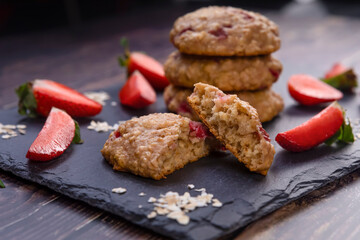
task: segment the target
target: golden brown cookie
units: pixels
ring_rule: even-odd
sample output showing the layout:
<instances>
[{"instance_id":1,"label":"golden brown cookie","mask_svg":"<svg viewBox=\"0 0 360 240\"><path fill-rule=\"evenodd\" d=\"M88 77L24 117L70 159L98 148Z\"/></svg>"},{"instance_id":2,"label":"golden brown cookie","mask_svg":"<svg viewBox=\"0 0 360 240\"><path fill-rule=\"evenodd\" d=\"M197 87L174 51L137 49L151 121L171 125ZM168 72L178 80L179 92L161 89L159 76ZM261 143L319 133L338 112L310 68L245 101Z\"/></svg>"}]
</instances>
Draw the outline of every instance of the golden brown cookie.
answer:
<instances>
[{"instance_id":1,"label":"golden brown cookie","mask_svg":"<svg viewBox=\"0 0 360 240\"><path fill-rule=\"evenodd\" d=\"M235 95L227 95L215 87L201 83L195 85L194 91L188 99L189 104L218 140L222 142L238 159L241 162L251 171L257 172L266 175L272 163L275 152L274 147L270 142L269 134L263 129L256 110L247 103L241 100Z\"/></svg>"},{"instance_id":2,"label":"golden brown cookie","mask_svg":"<svg viewBox=\"0 0 360 240\"><path fill-rule=\"evenodd\" d=\"M141 117L129 120L119 126L117 130L111 133L101 152L105 159L112 165L115 170L128 172L145 177L149 177L158 180L175 171L183 167L188 163L193 162L204 156L208 155L210 146L205 143L207 128L201 123L192 121L188 118L170 113L156 113Z\"/></svg>"},{"instance_id":3,"label":"golden brown cookie","mask_svg":"<svg viewBox=\"0 0 360 240\"><path fill-rule=\"evenodd\" d=\"M280 113L283 109L284 105L283 100L280 95L276 93L270 89L264 89L266 90L254 91L233 92L229 94L235 94L242 100L247 102L256 109L259 116L261 122L266 122L271 120ZM189 118L196 121L200 120L189 105L188 106L187 97L190 96L193 91L191 88L185 88L177 87L173 85L170 85L165 89L163 97L169 111L176 113Z\"/></svg>"},{"instance_id":4,"label":"golden brown cookie","mask_svg":"<svg viewBox=\"0 0 360 240\"><path fill-rule=\"evenodd\" d=\"M180 52L188 54L215 56L254 56L272 53L280 48L280 41L278 28L276 24L264 16L260 14L238 8L228 7L211 6L199 9L193 12L187 14L177 19L174 24L173 28L170 33L170 40Z\"/></svg>"},{"instance_id":5,"label":"golden brown cookie","mask_svg":"<svg viewBox=\"0 0 360 240\"><path fill-rule=\"evenodd\" d=\"M168 80L176 86L192 88L194 84L200 82L212 85L217 87L223 91L244 91L257 90L267 88L277 81L282 70L282 65L280 61L269 55L250 57L207 57L181 54L180 52L176 51L168 56L168 58L164 65L165 74Z\"/></svg>"}]
</instances>

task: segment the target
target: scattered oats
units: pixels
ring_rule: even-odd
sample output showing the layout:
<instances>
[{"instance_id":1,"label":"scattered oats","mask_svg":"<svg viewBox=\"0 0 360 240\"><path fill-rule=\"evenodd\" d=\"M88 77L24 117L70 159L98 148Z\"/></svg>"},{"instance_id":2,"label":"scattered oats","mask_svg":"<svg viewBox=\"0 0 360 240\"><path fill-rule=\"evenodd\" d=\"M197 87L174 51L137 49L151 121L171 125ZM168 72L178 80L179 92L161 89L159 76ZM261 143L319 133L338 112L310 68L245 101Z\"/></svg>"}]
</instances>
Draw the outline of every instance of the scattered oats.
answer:
<instances>
[{"instance_id":1,"label":"scattered oats","mask_svg":"<svg viewBox=\"0 0 360 240\"><path fill-rule=\"evenodd\" d=\"M106 103L105 101L110 99L110 98L109 94L103 91L99 91L101 92L85 92L84 95L93 100L101 104L102 105L106 105Z\"/></svg>"},{"instance_id":2,"label":"scattered oats","mask_svg":"<svg viewBox=\"0 0 360 240\"><path fill-rule=\"evenodd\" d=\"M19 130L18 128L18 131L20 134L25 135L26 134L26 130L20 128Z\"/></svg>"},{"instance_id":3,"label":"scattered oats","mask_svg":"<svg viewBox=\"0 0 360 240\"><path fill-rule=\"evenodd\" d=\"M189 184L188 183L187 188L191 190L195 188L194 184Z\"/></svg>"},{"instance_id":4,"label":"scattered oats","mask_svg":"<svg viewBox=\"0 0 360 240\"><path fill-rule=\"evenodd\" d=\"M7 135L2 135L3 140L4 139L8 139L11 138L11 135L5 134Z\"/></svg>"},{"instance_id":5,"label":"scattered oats","mask_svg":"<svg viewBox=\"0 0 360 240\"><path fill-rule=\"evenodd\" d=\"M195 191L202 192L206 192L206 189L205 188L201 188L199 189L195 189Z\"/></svg>"},{"instance_id":6,"label":"scattered oats","mask_svg":"<svg viewBox=\"0 0 360 240\"><path fill-rule=\"evenodd\" d=\"M87 129L96 131L97 132L105 132L112 131L116 130L119 126L121 124L125 122L126 121L120 121L117 123L113 125L109 125L106 121L102 122L98 121L97 122L93 120L92 120L87 128Z\"/></svg>"},{"instance_id":7,"label":"scattered oats","mask_svg":"<svg viewBox=\"0 0 360 240\"><path fill-rule=\"evenodd\" d=\"M211 200L213 201L212 205L214 207L222 207L222 203L217 199L215 198Z\"/></svg>"},{"instance_id":8,"label":"scattered oats","mask_svg":"<svg viewBox=\"0 0 360 240\"><path fill-rule=\"evenodd\" d=\"M117 106L117 102L113 101L111 102L111 106Z\"/></svg>"},{"instance_id":9,"label":"scattered oats","mask_svg":"<svg viewBox=\"0 0 360 240\"><path fill-rule=\"evenodd\" d=\"M142 208L143 206L142 205L138 205L138 208Z\"/></svg>"},{"instance_id":10,"label":"scattered oats","mask_svg":"<svg viewBox=\"0 0 360 240\"><path fill-rule=\"evenodd\" d=\"M154 207L153 213L154 212L158 215L164 215L168 218L176 220L179 224L183 225L187 225L190 221L189 216L185 214L194 210L198 207L205 207L211 204L215 207L221 207L222 203L217 199L213 199L213 194L207 194L205 188L197 189L196 190L201 193L196 196L191 196L189 192L185 192L183 195L179 195L179 193L170 191L164 194L160 194L160 198L157 199L151 196L148 201L149 203L153 203Z\"/></svg>"},{"instance_id":11,"label":"scattered oats","mask_svg":"<svg viewBox=\"0 0 360 240\"><path fill-rule=\"evenodd\" d=\"M139 196L143 196L147 195L143 192L142 192L137 195Z\"/></svg>"},{"instance_id":12,"label":"scattered oats","mask_svg":"<svg viewBox=\"0 0 360 240\"><path fill-rule=\"evenodd\" d=\"M112 191L113 193L117 193L122 194L126 192L128 190L125 188L120 187L118 188L113 188Z\"/></svg>"},{"instance_id":13,"label":"scattered oats","mask_svg":"<svg viewBox=\"0 0 360 240\"><path fill-rule=\"evenodd\" d=\"M155 207L154 209L158 215L165 215L170 213L170 210L166 208L159 207Z\"/></svg>"},{"instance_id":14,"label":"scattered oats","mask_svg":"<svg viewBox=\"0 0 360 240\"><path fill-rule=\"evenodd\" d=\"M157 215L158 214L154 211L151 212L151 213L147 215L147 218L150 219L155 218Z\"/></svg>"}]
</instances>

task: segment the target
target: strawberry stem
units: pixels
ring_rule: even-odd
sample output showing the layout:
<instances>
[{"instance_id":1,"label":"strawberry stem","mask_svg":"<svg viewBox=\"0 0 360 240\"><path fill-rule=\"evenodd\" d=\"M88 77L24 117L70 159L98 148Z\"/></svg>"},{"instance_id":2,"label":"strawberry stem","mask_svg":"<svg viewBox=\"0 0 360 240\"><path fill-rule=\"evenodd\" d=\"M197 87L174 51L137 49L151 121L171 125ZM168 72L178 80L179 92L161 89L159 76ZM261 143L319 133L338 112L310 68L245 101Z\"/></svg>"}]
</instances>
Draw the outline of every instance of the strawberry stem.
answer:
<instances>
[{"instance_id":1,"label":"strawberry stem","mask_svg":"<svg viewBox=\"0 0 360 240\"><path fill-rule=\"evenodd\" d=\"M324 79L320 79L324 82L338 89L342 90L346 90L351 89L358 86L357 79L357 77L352 68L336 76L330 78Z\"/></svg>"},{"instance_id":2,"label":"strawberry stem","mask_svg":"<svg viewBox=\"0 0 360 240\"><path fill-rule=\"evenodd\" d=\"M5 186L1 179L0 180L0 188L5 188Z\"/></svg>"},{"instance_id":3,"label":"strawberry stem","mask_svg":"<svg viewBox=\"0 0 360 240\"><path fill-rule=\"evenodd\" d=\"M120 45L124 48L124 55L118 57L118 62L121 67L127 67L129 62L130 54L129 44L127 38L123 37L120 41Z\"/></svg>"},{"instance_id":4,"label":"strawberry stem","mask_svg":"<svg viewBox=\"0 0 360 240\"><path fill-rule=\"evenodd\" d=\"M343 109L343 114L344 120L339 130L331 137L325 141L325 144L330 145L337 141L340 142L347 143L351 143L355 141L351 125L349 118L345 118L345 112Z\"/></svg>"},{"instance_id":5,"label":"strawberry stem","mask_svg":"<svg viewBox=\"0 0 360 240\"><path fill-rule=\"evenodd\" d=\"M30 117L37 117L37 110L36 112L37 107L37 103L34 95L32 89L32 82L28 82L19 86L15 91L19 98L18 106L18 110L19 114L24 115L26 115Z\"/></svg>"},{"instance_id":6,"label":"strawberry stem","mask_svg":"<svg viewBox=\"0 0 360 240\"><path fill-rule=\"evenodd\" d=\"M75 133L74 137L72 141L72 143L77 144L82 144L84 142L81 138L80 132L80 128L78 122L74 120L75 126Z\"/></svg>"}]
</instances>

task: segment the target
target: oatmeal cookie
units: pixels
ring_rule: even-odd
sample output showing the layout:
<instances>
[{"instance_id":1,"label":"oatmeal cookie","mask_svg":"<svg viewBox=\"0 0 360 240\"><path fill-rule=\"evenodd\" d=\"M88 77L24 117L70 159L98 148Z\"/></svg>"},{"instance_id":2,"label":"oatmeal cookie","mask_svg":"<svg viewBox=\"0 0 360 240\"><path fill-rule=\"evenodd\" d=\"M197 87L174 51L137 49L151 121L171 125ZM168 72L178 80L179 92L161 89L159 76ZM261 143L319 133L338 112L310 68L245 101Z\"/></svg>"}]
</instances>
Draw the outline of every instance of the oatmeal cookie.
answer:
<instances>
[{"instance_id":1,"label":"oatmeal cookie","mask_svg":"<svg viewBox=\"0 0 360 240\"><path fill-rule=\"evenodd\" d=\"M195 83L200 82L215 86L224 91L242 91L257 90L267 88L277 81L282 70L282 65L280 61L268 55L252 57L207 57L182 54L177 51L170 54L164 66L166 76L169 81L176 86L192 88Z\"/></svg>"},{"instance_id":2,"label":"oatmeal cookie","mask_svg":"<svg viewBox=\"0 0 360 240\"><path fill-rule=\"evenodd\" d=\"M278 28L276 24L264 16L260 14L233 7L227 7L211 6L196 10L181 17L176 20L170 34L170 40L180 52L189 54L213 56L253 56L273 53L280 48L280 41Z\"/></svg>"},{"instance_id":3,"label":"oatmeal cookie","mask_svg":"<svg viewBox=\"0 0 360 240\"><path fill-rule=\"evenodd\" d=\"M134 173L133 174L151 178L158 180L162 178L189 163L195 161L209 153L209 146L205 143L207 127L201 123L192 121L190 119L170 113L157 113L129 120L119 126L117 130L111 133L101 152L105 159L112 165L115 170Z\"/></svg>"},{"instance_id":4,"label":"oatmeal cookie","mask_svg":"<svg viewBox=\"0 0 360 240\"><path fill-rule=\"evenodd\" d=\"M275 152L274 147L270 142L269 134L263 129L256 110L247 103L241 100L235 95L227 95L215 87L201 83L195 84L194 93L188 98L188 102L214 135L220 141L251 171L266 175L272 163Z\"/></svg>"},{"instance_id":5,"label":"oatmeal cookie","mask_svg":"<svg viewBox=\"0 0 360 240\"><path fill-rule=\"evenodd\" d=\"M283 109L284 105L282 97L269 88L264 90L257 91L253 91L233 92L230 94L235 94L242 100L247 102L256 109L259 116L261 122L266 122L271 120L280 113ZM183 116L188 117L193 120L198 121L200 120L189 105L188 106L187 97L190 96L193 91L191 88L185 88L177 87L173 85L169 85L165 90L163 96L166 104L169 111L174 112Z\"/></svg>"}]
</instances>

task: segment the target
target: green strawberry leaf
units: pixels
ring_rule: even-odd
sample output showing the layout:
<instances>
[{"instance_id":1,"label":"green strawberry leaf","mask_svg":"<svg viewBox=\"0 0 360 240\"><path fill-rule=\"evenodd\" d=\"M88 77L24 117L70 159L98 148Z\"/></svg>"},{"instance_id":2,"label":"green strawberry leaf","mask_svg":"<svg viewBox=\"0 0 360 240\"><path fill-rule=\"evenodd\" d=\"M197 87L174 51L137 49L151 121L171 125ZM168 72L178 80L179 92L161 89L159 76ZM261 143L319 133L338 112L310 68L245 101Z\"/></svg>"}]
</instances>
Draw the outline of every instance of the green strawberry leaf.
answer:
<instances>
[{"instance_id":1,"label":"green strawberry leaf","mask_svg":"<svg viewBox=\"0 0 360 240\"><path fill-rule=\"evenodd\" d=\"M26 115L33 118L38 116L37 115L37 110L36 112L37 107L37 103L34 95L32 89L32 84L33 83L29 82L19 86L15 91L19 98L18 106L18 110L19 114L24 115Z\"/></svg>"},{"instance_id":2,"label":"green strawberry leaf","mask_svg":"<svg viewBox=\"0 0 360 240\"><path fill-rule=\"evenodd\" d=\"M347 118L345 118L345 111L343 111L344 120L339 130L331 137L325 141L325 144L330 145L337 141L338 142L349 143L353 143L355 140L350 122L351 121Z\"/></svg>"},{"instance_id":3,"label":"green strawberry leaf","mask_svg":"<svg viewBox=\"0 0 360 240\"><path fill-rule=\"evenodd\" d=\"M320 79L324 82L338 89L342 90L346 90L351 89L358 86L357 79L357 77L353 70L354 69L350 69L346 71L345 72L331 78L326 79L324 78Z\"/></svg>"},{"instance_id":4,"label":"green strawberry leaf","mask_svg":"<svg viewBox=\"0 0 360 240\"><path fill-rule=\"evenodd\" d=\"M72 143L77 144L82 144L84 142L81 138L80 132L80 128L78 122L74 120L75 126L75 133L74 137L72 141Z\"/></svg>"},{"instance_id":5,"label":"green strawberry leaf","mask_svg":"<svg viewBox=\"0 0 360 240\"><path fill-rule=\"evenodd\" d=\"M0 180L0 188L5 188L5 186L1 179Z\"/></svg>"},{"instance_id":6,"label":"green strawberry leaf","mask_svg":"<svg viewBox=\"0 0 360 240\"><path fill-rule=\"evenodd\" d=\"M129 44L127 38L123 37L120 41L120 45L124 48L124 55L118 57L118 62L121 67L127 67L129 62L130 53Z\"/></svg>"}]
</instances>

